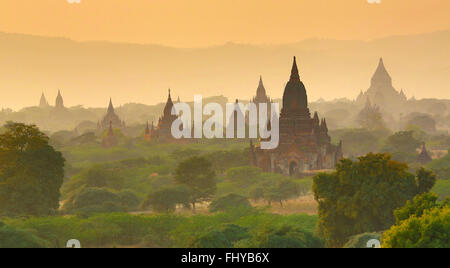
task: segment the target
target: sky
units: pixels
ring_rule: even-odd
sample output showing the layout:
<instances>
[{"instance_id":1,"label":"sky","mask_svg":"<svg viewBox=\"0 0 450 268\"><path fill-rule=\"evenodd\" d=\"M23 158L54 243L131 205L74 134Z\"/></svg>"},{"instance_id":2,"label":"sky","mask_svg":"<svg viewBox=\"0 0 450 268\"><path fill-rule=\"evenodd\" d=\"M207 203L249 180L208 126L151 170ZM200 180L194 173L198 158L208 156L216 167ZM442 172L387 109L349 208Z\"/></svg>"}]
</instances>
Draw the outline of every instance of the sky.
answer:
<instances>
[{"instance_id":1,"label":"sky","mask_svg":"<svg viewBox=\"0 0 450 268\"><path fill-rule=\"evenodd\" d=\"M77 41L97 40L117 42L148 43L180 47L203 47L229 42L259 44L270 44L296 42L310 38L316 38L369 40L394 35L405 35L438 31L450 28L450 1L444 0L0 0L0 31L48 36L66 37Z\"/></svg>"}]
</instances>

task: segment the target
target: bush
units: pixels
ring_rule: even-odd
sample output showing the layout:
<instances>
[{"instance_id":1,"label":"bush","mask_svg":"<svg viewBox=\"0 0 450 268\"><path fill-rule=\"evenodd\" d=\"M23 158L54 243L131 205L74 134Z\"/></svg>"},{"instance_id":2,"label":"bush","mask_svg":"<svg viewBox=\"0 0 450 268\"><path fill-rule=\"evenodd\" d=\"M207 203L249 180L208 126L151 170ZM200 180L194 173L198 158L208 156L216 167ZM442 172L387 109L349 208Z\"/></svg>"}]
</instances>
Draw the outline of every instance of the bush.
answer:
<instances>
[{"instance_id":1,"label":"bush","mask_svg":"<svg viewBox=\"0 0 450 268\"><path fill-rule=\"evenodd\" d=\"M260 233L254 236L254 242L251 242L258 248L323 248L323 242L319 239L315 237L310 233L305 231L301 228L289 225L284 225L277 228L271 228L264 230Z\"/></svg>"},{"instance_id":2,"label":"bush","mask_svg":"<svg viewBox=\"0 0 450 268\"><path fill-rule=\"evenodd\" d=\"M233 224L225 225L218 229L219 230L214 230L206 234L201 236L192 243L191 248L232 248L234 243L240 240L242 240L250 237L250 235L247 231L247 229Z\"/></svg>"},{"instance_id":3,"label":"bush","mask_svg":"<svg viewBox=\"0 0 450 268\"><path fill-rule=\"evenodd\" d=\"M80 209L85 207L101 205L107 203L120 205L120 198L114 193L106 189L100 188L89 188L80 192L76 197L73 202L73 209Z\"/></svg>"},{"instance_id":4,"label":"bush","mask_svg":"<svg viewBox=\"0 0 450 268\"><path fill-rule=\"evenodd\" d=\"M344 248L367 248L367 244L370 240L374 239L380 241L381 241L381 238L382 234L380 233L364 233L362 234L356 235L349 238L349 240L344 246Z\"/></svg>"},{"instance_id":5,"label":"bush","mask_svg":"<svg viewBox=\"0 0 450 268\"><path fill-rule=\"evenodd\" d=\"M49 247L49 243L24 230L23 230L8 226L0 226L0 248L44 248Z\"/></svg>"},{"instance_id":6,"label":"bush","mask_svg":"<svg viewBox=\"0 0 450 268\"><path fill-rule=\"evenodd\" d=\"M142 199L136 195L133 191L129 190L122 190L117 194L120 200L121 205L128 210L134 210L138 208L142 201Z\"/></svg>"},{"instance_id":7,"label":"bush","mask_svg":"<svg viewBox=\"0 0 450 268\"><path fill-rule=\"evenodd\" d=\"M84 188L67 200L63 207L63 211L67 213L76 213L81 216L86 217L97 213L114 212L118 212L125 211L127 207L122 205L122 200L120 196L107 189L103 188Z\"/></svg>"},{"instance_id":8,"label":"bush","mask_svg":"<svg viewBox=\"0 0 450 268\"><path fill-rule=\"evenodd\" d=\"M219 231L212 231L198 238L190 247L195 248L230 248L232 247L232 243L228 240L224 233L223 233Z\"/></svg>"},{"instance_id":9,"label":"bush","mask_svg":"<svg viewBox=\"0 0 450 268\"><path fill-rule=\"evenodd\" d=\"M83 187L87 187L88 188L92 187L99 188L109 188L119 190L123 187L124 178L118 175L118 173L106 167L102 166L94 166L84 170L78 175L70 179L66 186L65 184L64 191L67 193L76 191Z\"/></svg>"},{"instance_id":10,"label":"bush","mask_svg":"<svg viewBox=\"0 0 450 268\"><path fill-rule=\"evenodd\" d=\"M252 207L250 203L247 198L239 195L233 194L229 194L225 196L212 201L209 207L210 212L214 212L225 211L232 209L241 208L250 208Z\"/></svg>"}]
</instances>

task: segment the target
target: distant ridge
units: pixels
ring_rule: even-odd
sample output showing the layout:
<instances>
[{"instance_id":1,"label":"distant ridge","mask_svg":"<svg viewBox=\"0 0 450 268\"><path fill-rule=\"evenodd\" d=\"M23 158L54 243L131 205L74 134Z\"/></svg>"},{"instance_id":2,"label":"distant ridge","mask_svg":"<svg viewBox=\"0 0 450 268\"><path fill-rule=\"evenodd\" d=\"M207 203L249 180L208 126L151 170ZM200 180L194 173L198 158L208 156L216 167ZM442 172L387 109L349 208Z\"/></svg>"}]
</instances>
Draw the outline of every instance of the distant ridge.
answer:
<instances>
[{"instance_id":1,"label":"distant ridge","mask_svg":"<svg viewBox=\"0 0 450 268\"><path fill-rule=\"evenodd\" d=\"M187 100L192 100L195 93L206 96L223 95L231 99L251 99L260 75L264 75L267 94L276 99L281 97L286 77L284 70L289 67L292 56L297 55L300 74L309 88L311 101L321 98L329 100L344 97L354 99L360 91L368 88L379 58L383 57L392 77L394 86L399 89L403 89L408 97L425 98L450 98L450 78L448 74L450 58L450 30L431 33L403 36L395 36L369 41L310 39L290 44L259 45L228 43L220 46L184 49L152 44L134 44L97 41L80 42L61 37L44 37L0 32L0 82L1 106L15 108L36 105L43 91L51 101L55 98L58 89L62 89L68 106L82 104L88 107L104 105L105 98L112 96L118 105L131 102L151 104L163 102L167 87L171 87L175 95Z\"/></svg>"}]
</instances>

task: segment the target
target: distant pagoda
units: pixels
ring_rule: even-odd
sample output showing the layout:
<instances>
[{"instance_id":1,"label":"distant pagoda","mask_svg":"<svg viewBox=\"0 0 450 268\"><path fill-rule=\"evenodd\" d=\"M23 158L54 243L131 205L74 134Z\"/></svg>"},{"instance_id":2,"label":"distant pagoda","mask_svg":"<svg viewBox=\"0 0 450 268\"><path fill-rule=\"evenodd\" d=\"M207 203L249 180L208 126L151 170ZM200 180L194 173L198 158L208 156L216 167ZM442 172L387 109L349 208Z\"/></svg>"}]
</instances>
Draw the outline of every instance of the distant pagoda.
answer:
<instances>
[{"instance_id":1,"label":"distant pagoda","mask_svg":"<svg viewBox=\"0 0 450 268\"><path fill-rule=\"evenodd\" d=\"M114 107L113 105L111 97L108 108L108 109L106 114L101 121L98 122L98 128L101 129L107 129L111 123L114 128L124 128L125 126L125 122L121 120L117 114L116 115Z\"/></svg>"},{"instance_id":2,"label":"distant pagoda","mask_svg":"<svg viewBox=\"0 0 450 268\"><path fill-rule=\"evenodd\" d=\"M55 108L58 109L65 109L63 97L62 96L60 90L58 90L58 94L56 99L55 102Z\"/></svg>"},{"instance_id":3,"label":"distant pagoda","mask_svg":"<svg viewBox=\"0 0 450 268\"><path fill-rule=\"evenodd\" d=\"M424 165L432 161L432 159L427 150L426 147L425 142L422 147L422 149L420 155L418 157L417 162L423 165Z\"/></svg>"},{"instance_id":4,"label":"distant pagoda","mask_svg":"<svg viewBox=\"0 0 450 268\"><path fill-rule=\"evenodd\" d=\"M147 121L146 127L144 135L144 139L147 141L150 141L152 137L152 133L154 132L154 125L152 120L152 122L151 129L149 126L149 122Z\"/></svg>"},{"instance_id":5,"label":"distant pagoda","mask_svg":"<svg viewBox=\"0 0 450 268\"><path fill-rule=\"evenodd\" d=\"M392 79L385 67L384 62L382 58L380 58L378 66L371 80L371 85L369 89L365 92L361 92L357 99L357 104L364 105L369 100L374 104L382 108L394 108L405 103L408 99L402 89L399 93L393 86Z\"/></svg>"},{"instance_id":6,"label":"distant pagoda","mask_svg":"<svg viewBox=\"0 0 450 268\"><path fill-rule=\"evenodd\" d=\"M174 139L172 135L171 129L173 122L179 117L176 115L172 115L172 110L174 106L174 104L171 97L171 93L170 89L169 89L167 101L163 111L163 114L159 119L158 123L157 128L152 131L151 135L151 139L153 140L157 140L163 142L171 142L175 141L175 137Z\"/></svg>"},{"instance_id":7,"label":"distant pagoda","mask_svg":"<svg viewBox=\"0 0 450 268\"><path fill-rule=\"evenodd\" d=\"M39 107L42 108L46 108L50 107L50 106L45 96L44 92L43 92L40 99Z\"/></svg>"},{"instance_id":8,"label":"distant pagoda","mask_svg":"<svg viewBox=\"0 0 450 268\"><path fill-rule=\"evenodd\" d=\"M268 117L266 118L270 119L271 109L271 105L270 107L271 101L266 92L266 90L263 83L262 76L260 76L259 84L256 92L256 96L250 101L256 104L258 112L258 116L259 114L259 104L267 104L267 113Z\"/></svg>"}]
</instances>

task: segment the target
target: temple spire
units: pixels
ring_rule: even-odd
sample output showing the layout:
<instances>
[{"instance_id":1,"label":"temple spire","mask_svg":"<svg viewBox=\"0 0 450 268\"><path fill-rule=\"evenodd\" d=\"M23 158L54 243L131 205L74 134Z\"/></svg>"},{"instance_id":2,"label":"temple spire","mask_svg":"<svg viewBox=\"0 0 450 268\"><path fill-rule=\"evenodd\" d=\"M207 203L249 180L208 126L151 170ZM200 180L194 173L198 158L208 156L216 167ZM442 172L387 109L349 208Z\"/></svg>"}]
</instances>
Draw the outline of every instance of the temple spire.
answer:
<instances>
[{"instance_id":1,"label":"temple spire","mask_svg":"<svg viewBox=\"0 0 450 268\"><path fill-rule=\"evenodd\" d=\"M168 99L164 109L163 115L167 117L171 115L172 109L174 105L171 97L171 90L169 87L168 94Z\"/></svg>"},{"instance_id":2,"label":"temple spire","mask_svg":"<svg viewBox=\"0 0 450 268\"><path fill-rule=\"evenodd\" d=\"M40 107L43 108L48 107L49 105L46 99L44 92L43 91L41 96L40 103Z\"/></svg>"},{"instance_id":3,"label":"temple spire","mask_svg":"<svg viewBox=\"0 0 450 268\"><path fill-rule=\"evenodd\" d=\"M385 67L384 63L383 58L380 58L378 66L372 78L372 85L377 84L386 85L386 84L391 86L392 84L392 79Z\"/></svg>"},{"instance_id":4,"label":"temple spire","mask_svg":"<svg viewBox=\"0 0 450 268\"><path fill-rule=\"evenodd\" d=\"M58 90L58 94L56 99L55 106L57 108L64 108L64 103L60 90Z\"/></svg>"},{"instance_id":5,"label":"temple spire","mask_svg":"<svg viewBox=\"0 0 450 268\"><path fill-rule=\"evenodd\" d=\"M417 162L418 162L424 165L432 161L432 157L429 154L426 148L426 147L425 143L423 143L421 152L417 160Z\"/></svg>"},{"instance_id":6,"label":"temple spire","mask_svg":"<svg viewBox=\"0 0 450 268\"><path fill-rule=\"evenodd\" d=\"M296 58L294 55L293 67L292 67L290 80L293 81L300 80L299 72L298 70Z\"/></svg>"},{"instance_id":7,"label":"temple spire","mask_svg":"<svg viewBox=\"0 0 450 268\"><path fill-rule=\"evenodd\" d=\"M108 108L108 113L114 113L114 107L112 102L112 98L110 98L110 100Z\"/></svg>"}]
</instances>

